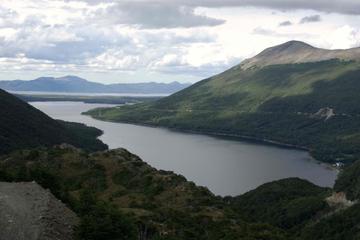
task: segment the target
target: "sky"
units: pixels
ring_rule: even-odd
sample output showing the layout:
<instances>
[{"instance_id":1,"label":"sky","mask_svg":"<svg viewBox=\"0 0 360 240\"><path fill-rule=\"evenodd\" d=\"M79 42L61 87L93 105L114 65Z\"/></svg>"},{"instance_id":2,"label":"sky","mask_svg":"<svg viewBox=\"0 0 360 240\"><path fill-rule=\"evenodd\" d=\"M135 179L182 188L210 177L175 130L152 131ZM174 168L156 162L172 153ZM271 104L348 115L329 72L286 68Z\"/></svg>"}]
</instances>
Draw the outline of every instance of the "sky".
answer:
<instances>
[{"instance_id":1,"label":"sky","mask_svg":"<svg viewBox=\"0 0 360 240\"><path fill-rule=\"evenodd\" d=\"M27 80L43 76L53 76L76 75L92 81L104 83L128 82L195 82L221 72L260 52L265 48L292 40L304 41L316 47L331 49L342 49L360 46L360 0L176 0L0 0L0 80L22 79Z\"/></svg>"}]
</instances>

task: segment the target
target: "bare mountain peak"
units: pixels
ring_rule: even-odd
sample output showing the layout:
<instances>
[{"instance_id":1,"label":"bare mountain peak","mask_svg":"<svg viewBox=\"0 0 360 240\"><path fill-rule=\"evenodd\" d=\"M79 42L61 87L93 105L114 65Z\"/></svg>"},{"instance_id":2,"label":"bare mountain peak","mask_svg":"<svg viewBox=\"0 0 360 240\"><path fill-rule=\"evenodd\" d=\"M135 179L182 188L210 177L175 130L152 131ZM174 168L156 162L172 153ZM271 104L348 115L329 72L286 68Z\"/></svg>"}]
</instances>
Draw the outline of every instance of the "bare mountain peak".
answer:
<instances>
[{"instance_id":1,"label":"bare mountain peak","mask_svg":"<svg viewBox=\"0 0 360 240\"><path fill-rule=\"evenodd\" d=\"M290 47L307 48L316 48L311 45L307 43L301 41L295 40L291 40L293 41L289 41L279 45L276 47L282 47L280 46L286 47Z\"/></svg>"},{"instance_id":2,"label":"bare mountain peak","mask_svg":"<svg viewBox=\"0 0 360 240\"><path fill-rule=\"evenodd\" d=\"M290 41L273 47L266 49L261 53L258 55L267 54L271 54L284 52L288 53L292 53L302 51L312 50L316 49L316 48L306 43L299 41L297 41L293 40L295 41Z\"/></svg>"},{"instance_id":3,"label":"bare mountain peak","mask_svg":"<svg viewBox=\"0 0 360 240\"><path fill-rule=\"evenodd\" d=\"M360 48L355 48L343 50L330 50L318 48L312 46L306 43L299 41L294 40L272 47L266 49L254 57L249 59L244 60L240 65L242 69L247 69L255 66L260 67L271 65L282 64L287 64L324 61L332 59L349 60L353 60L357 61L360 60Z\"/></svg>"}]
</instances>

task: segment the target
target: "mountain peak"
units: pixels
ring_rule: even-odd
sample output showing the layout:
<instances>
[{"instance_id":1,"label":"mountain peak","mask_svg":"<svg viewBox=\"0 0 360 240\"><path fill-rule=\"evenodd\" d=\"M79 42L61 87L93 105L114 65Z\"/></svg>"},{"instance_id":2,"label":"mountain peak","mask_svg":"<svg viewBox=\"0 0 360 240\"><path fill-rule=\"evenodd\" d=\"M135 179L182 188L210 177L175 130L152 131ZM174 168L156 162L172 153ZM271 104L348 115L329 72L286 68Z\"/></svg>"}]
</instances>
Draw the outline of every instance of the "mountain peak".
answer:
<instances>
[{"instance_id":1,"label":"mountain peak","mask_svg":"<svg viewBox=\"0 0 360 240\"><path fill-rule=\"evenodd\" d=\"M55 78L57 77L40 77L34 80L36 81L40 81L44 82L51 81L80 81L84 82L82 81L88 81L84 79L76 76L70 75L66 75L68 76L59 77Z\"/></svg>"},{"instance_id":2,"label":"mountain peak","mask_svg":"<svg viewBox=\"0 0 360 240\"><path fill-rule=\"evenodd\" d=\"M317 48L310 45L304 42L294 40L272 47L268 48L264 50L253 58L247 59L240 64L241 68L246 69L256 66L258 67L262 67L270 65L283 64L289 64L311 62L316 62L328 60L332 59L351 60L360 60L360 48L356 48L343 50L332 50Z\"/></svg>"},{"instance_id":3,"label":"mountain peak","mask_svg":"<svg viewBox=\"0 0 360 240\"><path fill-rule=\"evenodd\" d=\"M312 49L310 50L316 49L316 48L304 42L293 40L294 41L289 41L279 45L266 49L262 52L275 51L288 51L286 52L293 51L298 51L307 50Z\"/></svg>"},{"instance_id":4,"label":"mountain peak","mask_svg":"<svg viewBox=\"0 0 360 240\"><path fill-rule=\"evenodd\" d=\"M256 56L256 57L260 57L264 58L265 57L269 57L273 58L275 56L279 57L281 55L285 55L287 56L301 53L315 50L316 48L306 43L299 41L294 40L292 41L286 42L282 44L272 47L266 49Z\"/></svg>"},{"instance_id":5,"label":"mountain peak","mask_svg":"<svg viewBox=\"0 0 360 240\"><path fill-rule=\"evenodd\" d=\"M314 47L307 43L300 41L296 40L293 40L286 42L277 46L274 47L278 47L283 46L292 47L297 47L310 48L314 48Z\"/></svg>"},{"instance_id":6,"label":"mountain peak","mask_svg":"<svg viewBox=\"0 0 360 240\"><path fill-rule=\"evenodd\" d=\"M53 80L66 81L88 81L84 79L77 76L71 75L66 75L68 76L58 77L60 78L56 78Z\"/></svg>"}]
</instances>

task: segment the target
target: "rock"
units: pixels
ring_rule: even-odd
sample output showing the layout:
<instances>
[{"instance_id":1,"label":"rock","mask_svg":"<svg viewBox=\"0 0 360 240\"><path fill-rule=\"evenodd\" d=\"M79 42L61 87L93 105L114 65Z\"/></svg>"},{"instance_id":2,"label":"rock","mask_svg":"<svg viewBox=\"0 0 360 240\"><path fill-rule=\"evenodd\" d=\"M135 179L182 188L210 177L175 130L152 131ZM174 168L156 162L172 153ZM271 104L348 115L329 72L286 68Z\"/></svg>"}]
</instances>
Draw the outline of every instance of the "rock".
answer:
<instances>
[{"instance_id":1,"label":"rock","mask_svg":"<svg viewBox=\"0 0 360 240\"><path fill-rule=\"evenodd\" d=\"M326 201L329 205L329 206L338 208L339 209L344 209L350 207L356 203L352 201L351 201L346 198L346 194L343 192L338 192L334 193L326 199Z\"/></svg>"},{"instance_id":2,"label":"rock","mask_svg":"<svg viewBox=\"0 0 360 240\"><path fill-rule=\"evenodd\" d=\"M325 121L331 118L336 115L335 114L334 109L333 109L329 107L327 107L319 109L317 113L310 115L315 118L324 119Z\"/></svg>"},{"instance_id":3,"label":"rock","mask_svg":"<svg viewBox=\"0 0 360 240\"><path fill-rule=\"evenodd\" d=\"M78 223L78 219L74 212L73 212L62 203L57 200L53 195L45 190L35 182L21 183L10 183L0 182L0 216L6 216L0 218L0 240L48 240L57 239L62 240L73 239L73 228Z\"/></svg>"}]
</instances>

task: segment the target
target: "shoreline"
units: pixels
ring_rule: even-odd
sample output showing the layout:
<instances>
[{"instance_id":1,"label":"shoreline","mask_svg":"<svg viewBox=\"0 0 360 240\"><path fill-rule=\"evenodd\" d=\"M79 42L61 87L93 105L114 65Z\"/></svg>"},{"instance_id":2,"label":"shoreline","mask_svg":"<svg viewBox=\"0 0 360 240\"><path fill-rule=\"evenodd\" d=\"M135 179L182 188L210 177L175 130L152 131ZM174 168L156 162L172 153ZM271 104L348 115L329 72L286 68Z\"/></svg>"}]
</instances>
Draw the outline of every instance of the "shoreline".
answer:
<instances>
[{"instance_id":1,"label":"shoreline","mask_svg":"<svg viewBox=\"0 0 360 240\"><path fill-rule=\"evenodd\" d=\"M261 144L267 145L271 145L275 147L287 148L290 149L306 151L309 155L311 161L313 161L330 169L337 172L337 175L340 171L342 169L334 166L335 165L318 160L311 155L310 148L303 146L286 143L264 138L259 138L245 135L225 133L209 131L199 131L180 128L163 126L152 124L141 123L126 121L116 121L106 120L99 118L97 118L83 111L82 115L87 115L96 120L114 123L119 123L135 125L148 127L164 129L181 133L197 134L201 135L205 135L213 137L226 138L226 137L231 138L235 141L244 141Z\"/></svg>"},{"instance_id":2,"label":"shoreline","mask_svg":"<svg viewBox=\"0 0 360 240\"><path fill-rule=\"evenodd\" d=\"M134 125L150 127L155 128L160 128L178 132L185 133L189 133L202 135L206 135L216 137L229 137L241 140L261 143L269 145L272 145L280 147L293 149L298 150L310 151L310 148L303 146L286 143L264 138L259 138L245 135L225 133L209 131L199 131L173 127L163 126L152 124L141 123L126 121L116 121L106 120L99 118L97 118L85 112L80 114L84 115L89 116L94 119L101 121L115 123L119 123L130 124Z\"/></svg>"}]
</instances>

